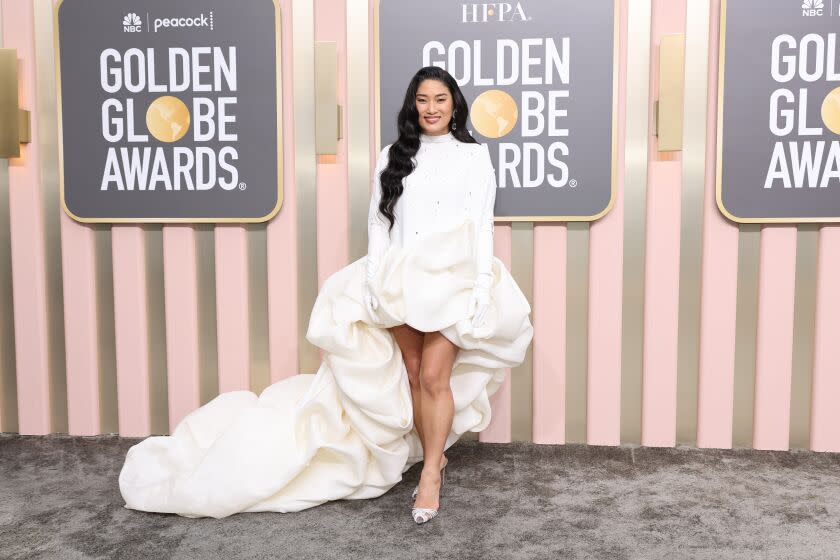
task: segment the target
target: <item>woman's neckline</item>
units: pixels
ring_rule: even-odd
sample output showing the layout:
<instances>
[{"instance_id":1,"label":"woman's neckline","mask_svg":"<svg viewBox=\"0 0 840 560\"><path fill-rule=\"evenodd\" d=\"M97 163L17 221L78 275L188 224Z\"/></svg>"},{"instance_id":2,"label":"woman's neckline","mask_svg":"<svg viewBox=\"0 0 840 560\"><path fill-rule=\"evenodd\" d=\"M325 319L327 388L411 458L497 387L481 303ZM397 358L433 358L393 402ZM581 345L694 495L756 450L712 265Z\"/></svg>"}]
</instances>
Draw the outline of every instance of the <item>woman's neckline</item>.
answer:
<instances>
[{"instance_id":1,"label":"woman's neckline","mask_svg":"<svg viewBox=\"0 0 840 560\"><path fill-rule=\"evenodd\" d=\"M455 140L454 136L450 130L446 133L441 135L431 135L420 132L420 139L422 143L441 143L450 142Z\"/></svg>"}]
</instances>

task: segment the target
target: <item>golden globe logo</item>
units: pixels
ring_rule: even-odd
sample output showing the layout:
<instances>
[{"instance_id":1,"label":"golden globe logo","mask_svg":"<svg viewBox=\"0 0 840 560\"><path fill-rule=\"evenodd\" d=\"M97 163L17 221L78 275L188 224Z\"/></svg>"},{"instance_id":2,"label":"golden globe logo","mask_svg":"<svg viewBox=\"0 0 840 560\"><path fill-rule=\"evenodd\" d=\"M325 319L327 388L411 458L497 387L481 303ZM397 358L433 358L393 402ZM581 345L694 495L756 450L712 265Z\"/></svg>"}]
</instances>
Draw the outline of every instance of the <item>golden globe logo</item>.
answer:
<instances>
[{"instance_id":1,"label":"golden globe logo","mask_svg":"<svg viewBox=\"0 0 840 560\"><path fill-rule=\"evenodd\" d=\"M470 108L470 120L477 131L485 137L496 139L503 137L512 131L518 120L518 108L516 102L511 95L506 92L496 89L484 91L476 97Z\"/></svg>"},{"instance_id":2,"label":"golden globe logo","mask_svg":"<svg viewBox=\"0 0 840 560\"><path fill-rule=\"evenodd\" d=\"M236 46L214 47L171 48L161 50L130 48L123 52L108 47L100 53L100 88L110 96L101 105L101 136L108 144L100 185L100 191L153 191L160 187L168 191L188 190L203 191L219 187L224 190L245 189L245 183L239 181L239 171L235 163L239 160L236 109L238 100L237 51ZM188 103L173 95L163 95L154 99L145 111L146 134L138 130L142 108L136 108L133 93L185 92ZM168 146L149 146L149 135ZM155 65L155 57L162 52L166 63L159 66ZM188 145L170 145L182 140ZM221 94L217 96L204 95L211 92ZM159 68L165 69L161 77Z\"/></svg>"},{"instance_id":3,"label":"golden globe logo","mask_svg":"<svg viewBox=\"0 0 840 560\"><path fill-rule=\"evenodd\" d=\"M526 21L530 19L526 16L520 1L514 4L507 2L491 2L489 3L466 3L462 4L462 23L487 23L488 21L507 22L519 20L520 21Z\"/></svg>"},{"instance_id":4,"label":"golden globe logo","mask_svg":"<svg viewBox=\"0 0 840 560\"><path fill-rule=\"evenodd\" d=\"M162 142L174 142L180 140L188 131L190 124L190 112L185 103L175 96L161 96L154 100L150 105L146 113L146 126L153 137Z\"/></svg>"}]
</instances>

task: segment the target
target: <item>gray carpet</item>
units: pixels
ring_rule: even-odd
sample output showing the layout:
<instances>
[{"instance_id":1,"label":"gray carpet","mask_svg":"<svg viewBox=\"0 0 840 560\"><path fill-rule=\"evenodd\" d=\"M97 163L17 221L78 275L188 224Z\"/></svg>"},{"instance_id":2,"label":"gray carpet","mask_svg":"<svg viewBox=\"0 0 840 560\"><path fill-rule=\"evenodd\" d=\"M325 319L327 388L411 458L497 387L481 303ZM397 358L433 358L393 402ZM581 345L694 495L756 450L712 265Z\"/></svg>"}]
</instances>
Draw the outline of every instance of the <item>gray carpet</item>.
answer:
<instances>
[{"instance_id":1,"label":"gray carpet","mask_svg":"<svg viewBox=\"0 0 840 560\"><path fill-rule=\"evenodd\" d=\"M330 502L298 513L248 513L217 520L138 512L124 508L116 480L126 451L138 439L113 437L23 436L0 433L0 556L4 559L170 559L289 558L296 559L361 558L568 559L840 559L840 454L677 448L611 447L576 445L495 444L461 441L448 451L447 482L441 497L441 516L420 527L410 518L410 494L422 465L415 465L400 484L378 499Z\"/></svg>"}]
</instances>

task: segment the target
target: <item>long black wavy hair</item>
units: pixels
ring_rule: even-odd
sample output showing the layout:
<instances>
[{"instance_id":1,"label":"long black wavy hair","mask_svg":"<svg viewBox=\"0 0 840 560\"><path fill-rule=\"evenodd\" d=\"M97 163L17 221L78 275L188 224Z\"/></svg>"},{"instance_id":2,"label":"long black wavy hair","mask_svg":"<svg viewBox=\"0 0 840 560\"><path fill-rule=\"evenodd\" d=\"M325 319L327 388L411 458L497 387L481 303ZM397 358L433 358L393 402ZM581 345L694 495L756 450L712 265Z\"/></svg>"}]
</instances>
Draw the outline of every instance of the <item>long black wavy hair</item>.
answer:
<instances>
[{"instance_id":1,"label":"long black wavy hair","mask_svg":"<svg viewBox=\"0 0 840 560\"><path fill-rule=\"evenodd\" d=\"M403 192L403 179L413 171L415 166L413 159L420 147L420 134L419 115L415 103L416 93L421 83L428 78L442 82L449 90L453 102L454 116L450 121L449 130L457 140L466 143L478 143L466 129L469 107L455 79L445 70L436 66L421 67L412 78L406 90L403 105L397 116L398 139L391 145L388 154L388 163L379 176L382 190L379 211L390 221L389 232L393 227L395 219L393 208ZM456 125L453 131L452 124Z\"/></svg>"}]
</instances>

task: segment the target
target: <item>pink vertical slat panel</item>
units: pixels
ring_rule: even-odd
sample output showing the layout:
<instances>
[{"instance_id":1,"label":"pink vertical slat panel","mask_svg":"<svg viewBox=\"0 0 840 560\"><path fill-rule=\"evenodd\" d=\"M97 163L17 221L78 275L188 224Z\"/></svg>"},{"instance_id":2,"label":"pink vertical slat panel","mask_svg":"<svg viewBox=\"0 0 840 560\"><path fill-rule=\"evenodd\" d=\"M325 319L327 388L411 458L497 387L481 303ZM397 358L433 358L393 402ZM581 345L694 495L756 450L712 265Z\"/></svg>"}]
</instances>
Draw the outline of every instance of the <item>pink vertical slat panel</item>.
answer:
<instances>
[{"instance_id":1,"label":"pink vertical slat panel","mask_svg":"<svg viewBox=\"0 0 840 560\"><path fill-rule=\"evenodd\" d=\"M43 196L39 163L39 116L36 97L36 67L34 29L34 8L32 2L21 2L17 0L2 0L3 47L16 49L18 61L18 86L20 107L30 111L31 127L31 143L21 145L20 158L9 158L9 225L10 229L18 407L19 419L19 433L37 435L51 433L50 401L48 317L46 299L45 229L42 201Z\"/></svg>"},{"instance_id":2,"label":"pink vertical slat panel","mask_svg":"<svg viewBox=\"0 0 840 560\"><path fill-rule=\"evenodd\" d=\"M348 264L349 256L349 233L347 149L346 138L338 140L335 156L326 155L317 156L316 177L317 263L319 288L332 273ZM347 107L346 84L346 9L344 0L314 0L315 41L334 41L336 45L336 53L338 62L336 87L337 103L343 107ZM342 111L342 130L347 130L347 111Z\"/></svg>"},{"instance_id":3,"label":"pink vertical slat panel","mask_svg":"<svg viewBox=\"0 0 840 560\"><path fill-rule=\"evenodd\" d=\"M840 227L835 225L825 225L820 228L819 235L816 296L817 300L815 323L814 363L812 395L810 447L813 451L840 452L840 408L837 404L840 393L840 346L835 339L840 329L840 291L836 290L840 282L840 263L837 258L840 253Z\"/></svg>"},{"instance_id":4,"label":"pink vertical slat panel","mask_svg":"<svg viewBox=\"0 0 840 560\"><path fill-rule=\"evenodd\" d=\"M716 203L717 113L720 0L711 0L709 49L707 127L704 207L703 216L702 265L699 358L697 446L701 448L732 448L734 379L739 228L720 213Z\"/></svg>"},{"instance_id":5,"label":"pink vertical slat panel","mask_svg":"<svg viewBox=\"0 0 840 560\"><path fill-rule=\"evenodd\" d=\"M302 334L298 332L297 267L297 227L296 194L294 176L294 146L293 65L291 0L280 0L281 14L282 95L283 127L283 201L280 211L267 225L267 251L269 342L270 375L272 383L295 374L299 373L298 337Z\"/></svg>"},{"instance_id":6,"label":"pink vertical slat panel","mask_svg":"<svg viewBox=\"0 0 840 560\"><path fill-rule=\"evenodd\" d=\"M680 161L650 162L647 197L646 218L646 241L642 407L642 446L674 446L676 441L676 411L679 285L680 247L680 191L682 168Z\"/></svg>"},{"instance_id":7,"label":"pink vertical slat panel","mask_svg":"<svg viewBox=\"0 0 840 560\"><path fill-rule=\"evenodd\" d=\"M588 444L615 445L620 444L620 422L622 291L623 268L624 184L627 42L627 20L628 0L621 0L620 5L620 23L618 84L616 190L614 204L609 213L590 225L589 265L588 356L587 397L587 440Z\"/></svg>"},{"instance_id":8,"label":"pink vertical slat panel","mask_svg":"<svg viewBox=\"0 0 840 560\"><path fill-rule=\"evenodd\" d=\"M149 360L148 349L148 320L144 229L141 225L112 226L112 248L117 378L119 432L121 436L137 437L150 435L151 427Z\"/></svg>"},{"instance_id":9,"label":"pink vertical slat panel","mask_svg":"<svg viewBox=\"0 0 840 560\"><path fill-rule=\"evenodd\" d=\"M761 227L758 313L753 448L759 449L788 450L789 444L790 405L792 370L792 356L797 229L795 225Z\"/></svg>"},{"instance_id":10,"label":"pink vertical slat panel","mask_svg":"<svg viewBox=\"0 0 840 560\"><path fill-rule=\"evenodd\" d=\"M60 216L64 309L68 414L68 427L70 435L95 435L101 433L100 386L100 369L98 347L97 288L94 228L75 221L62 210Z\"/></svg>"},{"instance_id":11,"label":"pink vertical slat panel","mask_svg":"<svg viewBox=\"0 0 840 560\"><path fill-rule=\"evenodd\" d=\"M174 429L184 416L200 405L199 366L198 285L196 251L196 237L194 227L186 225L164 225L163 232L164 298L166 329L166 353L168 377L167 382L170 430Z\"/></svg>"},{"instance_id":12,"label":"pink vertical slat panel","mask_svg":"<svg viewBox=\"0 0 840 560\"><path fill-rule=\"evenodd\" d=\"M534 303L532 312L534 328L533 353L533 418L532 439L534 443L547 443L560 444L565 443L565 431L566 397L565 389L566 371L566 297L567 227L565 223L550 224L537 222L534 226Z\"/></svg>"},{"instance_id":13,"label":"pink vertical slat panel","mask_svg":"<svg viewBox=\"0 0 840 560\"><path fill-rule=\"evenodd\" d=\"M497 443L511 442L512 431L511 386L510 371L508 367L504 382L490 398L492 414L490 423L483 431L479 432L479 441ZM509 223L496 223L494 230L494 255L502 261L509 270L512 260L512 227Z\"/></svg>"},{"instance_id":14,"label":"pink vertical slat panel","mask_svg":"<svg viewBox=\"0 0 840 560\"><path fill-rule=\"evenodd\" d=\"M98 335L96 261L94 230L92 226L76 222L62 210L60 215L62 271L64 296L64 321L68 410L68 427L70 435L95 435L101 433L100 384L100 369L98 349ZM54 7L59 0L53 0ZM57 83L55 88L60 88L61 84Z\"/></svg>"},{"instance_id":15,"label":"pink vertical slat panel","mask_svg":"<svg viewBox=\"0 0 840 560\"><path fill-rule=\"evenodd\" d=\"M244 226L223 224L215 226L215 260L219 393L235 390L248 390L250 386L250 348L248 264L247 231Z\"/></svg>"}]
</instances>

